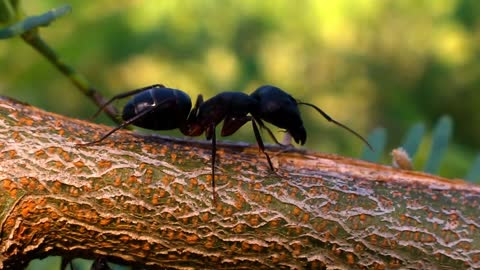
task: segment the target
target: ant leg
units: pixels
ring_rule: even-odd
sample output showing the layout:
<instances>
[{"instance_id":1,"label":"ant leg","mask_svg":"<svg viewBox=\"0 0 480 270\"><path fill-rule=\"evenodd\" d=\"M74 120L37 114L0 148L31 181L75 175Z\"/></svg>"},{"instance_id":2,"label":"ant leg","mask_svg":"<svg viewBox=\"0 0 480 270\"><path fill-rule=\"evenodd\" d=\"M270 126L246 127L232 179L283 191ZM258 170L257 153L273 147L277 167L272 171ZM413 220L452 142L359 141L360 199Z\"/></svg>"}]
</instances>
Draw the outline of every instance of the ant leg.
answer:
<instances>
[{"instance_id":1,"label":"ant leg","mask_svg":"<svg viewBox=\"0 0 480 270\"><path fill-rule=\"evenodd\" d=\"M198 123L197 118L198 120L198 112L203 102L203 97L202 95L198 95L197 100L195 103L195 105L188 115L186 121L182 124L181 124L179 128L181 132L185 135L190 136L200 136L205 131L205 127ZM206 139L209 140L209 138Z\"/></svg>"},{"instance_id":2,"label":"ant leg","mask_svg":"<svg viewBox=\"0 0 480 270\"><path fill-rule=\"evenodd\" d=\"M62 255L61 264L60 270L61 268L62 270L67 268L68 265L70 269L71 270L73 270L72 261L73 259L69 257L63 257Z\"/></svg>"},{"instance_id":3,"label":"ant leg","mask_svg":"<svg viewBox=\"0 0 480 270\"><path fill-rule=\"evenodd\" d=\"M191 111L187 119L191 122L192 121L198 116L199 107L203 104L203 96L200 94L199 94L196 101L195 105Z\"/></svg>"},{"instance_id":4,"label":"ant leg","mask_svg":"<svg viewBox=\"0 0 480 270\"><path fill-rule=\"evenodd\" d=\"M101 256L102 257L97 257L94 261L91 267L91 269L96 270L111 270L107 263L107 259L105 257Z\"/></svg>"},{"instance_id":5,"label":"ant leg","mask_svg":"<svg viewBox=\"0 0 480 270\"><path fill-rule=\"evenodd\" d=\"M98 140L86 143L81 143L75 145L79 146L87 146L92 145L98 143L102 141L112 134L118 130L123 128L131 124L142 117L151 112L160 106L166 103L170 102L175 99L173 98L168 98L170 99L166 99L159 103L155 104L153 104L148 108L142 111L138 114L131 118L127 120L103 136L99 139Z\"/></svg>"},{"instance_id":6,"label":"ant leg","mask_svg":"<svg viewBox=\"0 0 480 270\"><path fill-rule=\"evenodd\" d=\"M238 116L226 115L224 119L223 124L221 131L221 135L222 137L229 136L236 132L237 131L246 123L252 119L250 116Z\"/></svg>"},{"instance_id":7,"label":"ant leg","mask_svg":"<svg viewBox=\"0 0 480 270\"><path fill-rule=\"evenodd\" d=\"M255 122L255 119L252 119L252 125L257 143L260 149L265 155L269 164L271 171L273 172L275 171L269 156L265 151L265 149L264 144L257 126Z\"/></svg>"},{"instance_id":8,"label":"ant leg","mask_svg":"<svg viewBox=\"0 0 480 270\"><path fill-rule=\"evenodd\" d=\"M131 124L142 117L151 112L160 106L166 103L170 102L175 99L173 98L168 98L170 99L166 99L159 103L153 104L148 108L142 111L138 114L131 118L127 120L103 136L99 139L98 140L86 143L81 143L75 145L79 146L87 146L92 145L98 143L102 141L112 134L118 130L123 128Z\"/></svg>"},{"instance_id":9,"label":"ant leg","mask_svg":"<svg viewBox=\"0 0 480 270\"><path fill-rule=\"evenodd\" d=\"M260 127L261 128L267 130L267 131L269 135L276 144L282 146L287 146L287 145L280 143L276 138L273 133L260 119L254 118L258 123Z\"/></svg>"},{"instance_id":10,"label":"ant leg","mask_svg":"<svg viewBox=\"0 0 480 270\"><path fill-rule=\"evenodd\" d=\"M100 107L96 113L91 117L93 119L97 117L104 109L104 108L110 104L114 101L118 99L120 99L131 96L144 91L147 90L149 90L153 88L163 88L166 86L159 84L155 84L149 86L140 88L116 95L114 96Z\"/></svg>"},{"instance_id":11,"label":"ant leg","mask_svg":"<svg viewBox=\"0 0 480 270\"><path fill-rule=\"evenodd\" d=\"M257 143L260 149L265 155L272 171L274 171L274 169L269 156L265 151L265 147L258 128L256 124L256 119L250 116L238 116L234 117L230 116L226 116L224 120L224 124L222 128L221 135L224 136L229 136L235 132L247 122L251 121ZM262 125L268 130L261 122L260 126L262 127Z\"/></svg>"},{"instance_id":12,"label":"ant leg","mask_svg":"<svg viewBox=\"0 0 480 270\"><path fill-rule=\"evenodd\" d=\"M198 95L195 105L191 110L186 120L183 124L181 124L179 128L181 132L185 135L190 136L200 136L205 130L204 126L198 123L197 118L198 118L199 108L200 106L203 102L203 97L202 95Z\"/></svg>"},{"instance_id":13,"label":"ant leg","mask_svg":"<svg viewBox=\"0 0 480 270\"><path fill-rule=\"evenodd\" d=\"M81 143L75 145L79 146L89 146L98 143L102 141L112 134L118 130L123 128L131 124L142 117L154 110L158 106L152 106L144 110L135 116L128 120L124 122L110 131L99 139L91 142L85 143Z\"/></svg>"},{"instance_id":14,"label":"ant leg","mask_svg":"<svg viewBox=\"0 0 480 270\"><path fill-rule=\"evenodd\" d=\"M216 199L215 182L215 171L216 151L216 138L215 125L213 122L211 125L211 129L213 130L212 137L212 144L211 163L211 170L212 184L213 202L214 206L216 203Z\"/></svg>"}]
</instances>

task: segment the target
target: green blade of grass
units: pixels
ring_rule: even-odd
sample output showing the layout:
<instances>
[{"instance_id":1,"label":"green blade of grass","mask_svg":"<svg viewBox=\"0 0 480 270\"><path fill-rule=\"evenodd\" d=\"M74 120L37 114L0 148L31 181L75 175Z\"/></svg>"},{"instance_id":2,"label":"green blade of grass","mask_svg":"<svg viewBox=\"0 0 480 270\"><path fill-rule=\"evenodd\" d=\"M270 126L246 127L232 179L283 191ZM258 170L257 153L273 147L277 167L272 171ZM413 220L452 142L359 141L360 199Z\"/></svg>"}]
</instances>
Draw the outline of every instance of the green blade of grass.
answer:
<instances>
[{"instance_id":1,"label":"green blade of grass","mask_svg":"<svg viewBox=\"0 0 480 270\"><path fill-rule=\"evenodd\" d=\"M14 37L12 36L17 36L36 28L39 27L48 25L55 20L63 16L71 11L71 5L65 5L58 8L49 11L43 14L36 16L30 16L21 21L9 26L9 27L0 30L0 39L4 39Z\"/></svg>"},{"instance_id":2,"label":"green blade of grass","mask_svg":"<svg viewBox=\"0 0 480 270\"><path fill-rule=\"evenodd\" d=\"M374 150L375 151L373 151L366 146L364 148L361 157L361 159L372 162L378 162L380 159L385 148L386 144L386 132L385 128L376 128L368 135L367 140L372 146Z\"/></svg>"},{"instance_id":3,"label":"green blade of grass","mask_svg":"<svg viewBox=\"0 0 480 270\"><path fill-rule=\"evenodd\" d=\"M480 181L480 154L477 154L477 155L469 171L464 178L464 179L474 183L479 183Z\"/></svg>"},{"instance_id":4,"label":"green blade of grass","mask_svg":"<svg viewBox=\"0 0 480 270\"><path fill-rule=\"evenodd\" d=\"M12 1L8 0L0 0L0 24L6 24L12 21L16 18L18 12L17 7Z\"/></svg>"},{"instance_id":5,"label":"green blade of grass","mask_svg":"<svg viewBox=\"0 0 480 270\"><path fill-rule=\"evenodd\" d=\"M426 172L434 174L438 173L442 159L448 146L449 140L451 136L452 132L452 125L453 127L452 119L448 116L442 116L438 121L433 132L432 137L432 144L429 157L424 170Z\"/></svg>"},{"instance_id":6,"label":"green blade of grass","mask_svg":"<svg viewBox=\"0 0 480 270\"><path fill-rule=\"evenodd\" d=\"M407 153L410 158L413 158L417 152L420 145L425 132L425 124L420 122L412 126L408 131L403 142L402 146L403 148Z\"/></svg>"}]
</instances>

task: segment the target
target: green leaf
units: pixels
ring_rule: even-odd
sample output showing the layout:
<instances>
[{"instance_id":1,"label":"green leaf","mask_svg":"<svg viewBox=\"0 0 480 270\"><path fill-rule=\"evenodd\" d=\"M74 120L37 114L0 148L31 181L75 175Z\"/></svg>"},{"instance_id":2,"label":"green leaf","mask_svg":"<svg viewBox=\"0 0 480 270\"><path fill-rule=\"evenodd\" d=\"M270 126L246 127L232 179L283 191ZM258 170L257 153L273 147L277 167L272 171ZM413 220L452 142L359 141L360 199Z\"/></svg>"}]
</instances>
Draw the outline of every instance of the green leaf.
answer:
<instances>
[{"instance_id":1,"label":"green leaf","mask_svg":"<svg viewBox=\"0 0 480 270\"><path fill-rule=\"evenodd\" d=\"M480 181L480 154L477 154L477 155L470 170L466 175L464 178L464 179L474 183L479 183Z\"/></svg>"},{"instance_id":2,"label":"green leaf","mask_svg":"<svg viewBox=\"0 0 480 270\"><path fill-rule=\"evenodd\" d=\"M387 136L385 128L376 128L368 135L367 140L372 146L375 151L373 151L366 146L364 148L363 152L361 156L361 159L368 161L374 162L378 162L380 159L385 148L386 144L386 138Z\"/></svg>"},{"instance_id":3,"label":"green leaf","mask_svg":"<svg viewBox=\"0 0 480 270\"><path fill-rule=\"evenodd\" d=\"M14 6L11 2L10 0L0 0L0 23L8 23L10 22L16 18L17 11Z\"/></svg>"},{"instance_id":4,"label":"green leaf","mask_svg":"<svg viewBox=\"0 0 480 270\"><path fill-rule=\"evenodd\" d=\"M418 123L414 125L409 129L402 145L403 148L407 153L409 157L413 158L417 152L420 145L425 132L425 124L423 123Z\"/></svg>"},{"instance_id":5,"label":"green leaf","mask_svg":"<svg viewBox=\"0 0 480 270\"><path fill-rule=\"evenodd\" d=\"M442 116L438 121L433 132L432 137L432 144L430 154L424 170L426 172L434 174L437 174L440 167L440 164L443 157L448 146L448 143L452 133L452 119L448 116Z\"/></svg>"},{"instance_id":6,"label":"green leaf","mask_svg":"<svg viewBox=\"0 0 480 270\"><path fill-rule=\"evenodd\" d=\"M58 18L65 15L71 11L71 5L65 5L57 9L53 9L43 14L36 16L30 16L21 21L1 30L0 31L0 39L4 39L19 35L41 26L46 26Z\"/></svg>"}]
</instances>

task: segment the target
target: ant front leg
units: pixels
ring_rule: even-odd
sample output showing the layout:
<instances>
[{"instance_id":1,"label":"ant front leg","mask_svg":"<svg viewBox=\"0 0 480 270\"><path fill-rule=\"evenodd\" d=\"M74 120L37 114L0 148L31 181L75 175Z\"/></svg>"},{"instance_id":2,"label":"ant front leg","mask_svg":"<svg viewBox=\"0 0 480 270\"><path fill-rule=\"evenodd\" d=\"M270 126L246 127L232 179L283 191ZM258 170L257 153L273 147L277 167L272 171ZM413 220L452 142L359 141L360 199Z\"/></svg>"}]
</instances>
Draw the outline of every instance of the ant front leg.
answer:
<instances>
[{"instance_id":1,"label":"ant front leg","mask_svg":"<svg viewBox=\"0 0 480 270\"><path fill-rule=\"evenodd\" d=\"M274 171L274 168L271 161L269 155L265 151L264 144L257 125L256 124L256 119L250 116L229 116L224 119L224 124L222 128L221 135L224 136L229 136L235 132L247 122L251 121L257 143L261 151L266 157L269 164L271 170ZM267 127L263 125L263 122L259 122L260 126L265 128L270 134L271 132ZM275 141L279 144L275 137L271 134Z\"/></svg>"},{"instance_id":2,"label":"ant front leg","mask_svg":"<svg viewBox=\"0 0 480 270\"><path fill-rule=\"evenodd\" d=\"M252 125L257 143L260 149L264 154L266 157L271 170L273 172L275 171L269 156L265 151L265 147L262 139L258 128L255 122L256 122L255 119L252 119Z\"/></svg>"},{"instance_id":3,"label":"ant front leg","mask_svg":"<svg viewBox=\"0 0 480 270\"><path fill-rule=\"evenodd\" d=\"M258 125L259 123L260 128L267 130L267 131L269 135L276 144L282 146L289 146L283 143L280 143L276 138L273 133L260 119L256 118L254 118L257 123L258 121Z\"/></svg>"}]
</instances>

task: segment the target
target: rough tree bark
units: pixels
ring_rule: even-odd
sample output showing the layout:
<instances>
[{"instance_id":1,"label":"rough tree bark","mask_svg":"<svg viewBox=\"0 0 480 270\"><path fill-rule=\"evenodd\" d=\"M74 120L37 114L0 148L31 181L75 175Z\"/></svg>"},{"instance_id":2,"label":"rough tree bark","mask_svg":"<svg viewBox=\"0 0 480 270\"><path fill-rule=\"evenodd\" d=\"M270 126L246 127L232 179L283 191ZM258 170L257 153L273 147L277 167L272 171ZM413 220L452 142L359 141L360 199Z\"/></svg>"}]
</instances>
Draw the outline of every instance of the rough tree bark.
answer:
<instances>
[{"instance_id":1,"label":"rough tree bark","mask_svg":"<svg viewBox=\"0 0 480 270\"><path fill-rule=\"evenodd\" d=\"M0 264L3 269L20 269L31 259L55 254L87 257L106 256L110 259L148 269L171 268L264 269L394 269L463 269L480 267L480 220L479 216L480 188L462 181L455 181L417 172L397 170L390 167L337 156L297 150L281 151L277 148L268 148L278 172L269 172L266 162L255 146L240 144L220 144L217 185L218 203L213 207L209 173L210 143L153 136L140 136L128 131L120 131L100 145L82 148L75 147L75 142L85 142L106 132L110 128L45 112L28 105L3 98L0 102Z\"/></svg>"}]
</instances>

